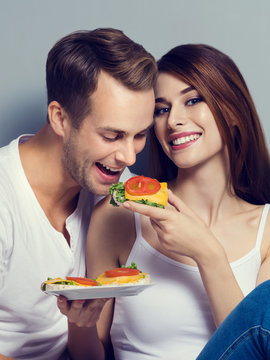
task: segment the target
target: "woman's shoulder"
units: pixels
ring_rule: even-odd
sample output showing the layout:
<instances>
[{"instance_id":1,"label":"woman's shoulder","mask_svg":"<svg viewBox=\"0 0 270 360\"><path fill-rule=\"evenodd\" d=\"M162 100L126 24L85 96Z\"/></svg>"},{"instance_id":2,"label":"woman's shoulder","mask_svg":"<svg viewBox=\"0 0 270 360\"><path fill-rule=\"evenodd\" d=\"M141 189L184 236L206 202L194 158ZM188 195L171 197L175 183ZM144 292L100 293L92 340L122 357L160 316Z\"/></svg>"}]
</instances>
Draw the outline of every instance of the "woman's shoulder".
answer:
<instances>
[{"instance_id":1,"label":"woman's shoulder","mask_svg":"<svg viewBox=\"0 0 270 360\"><path fill-rule=\"evenodd\" d=\"M121 206L117 207L110 204L110 197L108 196L99 202L95 207L93 211L91 223L100 224L102 225L102 231L105 235L105 233L114 234L114 239L117 235L118 238L123 238L127 236L131 231L134 226L134 214Z\"/></svg>"},{"instance_id":2,"label":"woman's shoulder","mask_svg":"<svg viewBox=\"0 0 270 360\"><path fill-rule=\"evenodd\" d=\"M113 206L110 202L110 196L108 196L103 199L97 203L93 210L93 217L102 216L104 221L104 219L106 219L110 220L123 219L123 218L127 220L133 218L133 214L122 206Z\"/></svg>"}]
</instances>

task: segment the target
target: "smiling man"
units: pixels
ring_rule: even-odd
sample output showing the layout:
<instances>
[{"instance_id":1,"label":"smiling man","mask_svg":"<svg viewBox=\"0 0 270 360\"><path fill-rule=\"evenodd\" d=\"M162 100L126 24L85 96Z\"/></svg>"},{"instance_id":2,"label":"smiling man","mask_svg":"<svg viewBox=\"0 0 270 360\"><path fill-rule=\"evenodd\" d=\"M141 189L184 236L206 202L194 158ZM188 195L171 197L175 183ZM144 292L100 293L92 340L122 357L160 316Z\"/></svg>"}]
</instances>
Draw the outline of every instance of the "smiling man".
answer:
<instances>
[{"instance_id":1,"label":"smiling man","mask_svg":"<svg viewBox=\"0 0 270 360\"><path fill-rule=\"evenodd\" d=\"M47 122L36 135L23 135L0 150L0 329L0 357L55 360L64 357L67 340L67 322L56 306L56 298L41 293L40 284L48 277L85 276L85 240L92 208L96 200L94 194L105 195L112 183L117 183L124 172L125 168L135 162L137 153L144 149L146 134L153 121L154 99L153 87L156 77L156 64L154 58L140 45L135 43L117 29L97 29L92 31L75 32L58 41L49 53L46 66L48 99L48 111Z\"/></svg>"}]
</instances>

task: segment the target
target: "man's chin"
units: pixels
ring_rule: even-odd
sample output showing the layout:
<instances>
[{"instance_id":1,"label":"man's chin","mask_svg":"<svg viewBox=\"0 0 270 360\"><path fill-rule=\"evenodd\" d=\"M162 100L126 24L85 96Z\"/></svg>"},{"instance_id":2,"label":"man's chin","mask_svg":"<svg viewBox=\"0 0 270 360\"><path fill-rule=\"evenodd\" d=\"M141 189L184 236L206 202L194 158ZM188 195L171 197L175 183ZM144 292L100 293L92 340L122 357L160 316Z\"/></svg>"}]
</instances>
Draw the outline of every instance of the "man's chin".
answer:
<instances>
[{"instance_id":1,"label":"man's chin","mask_svg":"<svg viewBox=\"0 0 270 360\"><path fill-rule=\"evenodd\" d=\"M109 189L112 184L94 184L96 185L92 184L83 188L95 194L96 195L103 196L107 196L109 193Z\"/></svg>"}]
</instances>

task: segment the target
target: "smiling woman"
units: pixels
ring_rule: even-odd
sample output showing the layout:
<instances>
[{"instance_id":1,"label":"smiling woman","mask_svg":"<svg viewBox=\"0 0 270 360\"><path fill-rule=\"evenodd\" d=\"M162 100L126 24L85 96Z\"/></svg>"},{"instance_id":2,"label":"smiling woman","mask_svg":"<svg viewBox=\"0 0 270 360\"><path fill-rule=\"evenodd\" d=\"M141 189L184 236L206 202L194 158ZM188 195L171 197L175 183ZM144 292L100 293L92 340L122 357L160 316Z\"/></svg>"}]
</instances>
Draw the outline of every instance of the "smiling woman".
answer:
<instances>
[{"instance_id":1,"label":"smiling woman","mask_svg":"<svg viewBox=\"0 0 270 360\"><path fill-rule=\"evenodd\" d=\"M91 346L102 343L102 354L99 359L109 358L134 360L165 359L195 359L218 327L241 300L259 284L270 278L270 204L270 168L269 157L258 117L244 80L233 61L220 51L206 45L182 45L164 55L158 63L160 73L155 86L156 104L152 137L155 146L153 154L158 167L155 178L168 181L168 205L163 209L135 202L129 192L144 192L145 186L142 175L128 180L124 190L122 183L115 185L121 189L120 201L124 201L122 207L112 207L106 199L95 208L89 229L86 252L88 277L96 277L104 267L119 268L120 264L135 263L150 275L154 285L136 297L123 297L108 301L98 316L87 306L81 307L77 320L83 317L92 330L83 329L88 356L92 355ZM173 167L173 175L169 178L168 165Z\"/></svg>"},{"instance_id":2,"label":"smiling woman","mask_svg":"<svg viewBox=\"0 0 270 360\"><path fill-rule=\"evenodd\" d=\"M223 141L227 147L232 185L236 194L248 201L255 203L263 204L267 201L270 190L270 184L267 180L269 172L269 155L261 125L254 104L242 75L233 61L225 54L207 45L198 45L188 44L174 48L161 58L158 63L161 81L162 76L174 78L174 81L179 80L186 86L184 92L190 93L190 101L187 97L186 109L188 105L194 105L203 101L209 108L213 116ZM151 136L152 160L155 176L164 181L168 181L167 174L172 174L173 178L177 173L177 167L172 161L168 161L168 156L164 157L164 153L156 137ZM155 114L159 116L161 105L162 95L158 93L158 86L157 86ZM165 104L165 111L170 113L170 107Z\"/></svg>"}]
</instances>

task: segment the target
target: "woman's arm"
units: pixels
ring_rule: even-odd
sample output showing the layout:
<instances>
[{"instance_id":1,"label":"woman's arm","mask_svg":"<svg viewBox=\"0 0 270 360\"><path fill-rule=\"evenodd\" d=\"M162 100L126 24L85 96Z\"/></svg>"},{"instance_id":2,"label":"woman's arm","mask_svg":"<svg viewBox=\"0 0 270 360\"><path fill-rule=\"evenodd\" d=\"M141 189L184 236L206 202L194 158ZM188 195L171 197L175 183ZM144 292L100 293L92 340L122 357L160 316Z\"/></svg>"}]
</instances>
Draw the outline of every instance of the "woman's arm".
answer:
<instances>
[{"instance_id":1,"label":"woman's arm","mask_svg":"<svg viewBox=\"0 0 270 360\"><path fill-rule=\"evenodd\" d=\"M223 247L203 221L175 195L169 192L169 201L170 205L165 209L160 209L131 202L126 202L123 206L137 212L150 217L151 223L156 232L161 245L167 253L175 254L177 256L187 256L193 259L198 266L204 286L206 290L212 310L216 325L218 326L244 297L232 271Z\"/></svg>"},{"instance_id":2,"label":"woman's arm","mask_svg":"<svg viewBox=\"0 0 270 360\"><path fill-rule=\"evenodd\" d=\"M267 280L270 278L270 212L269 210L264 230L263 239L261 247L262 264L258 275L257 281L257 285L258 285Z\"/></svg>"}]
</instances>

